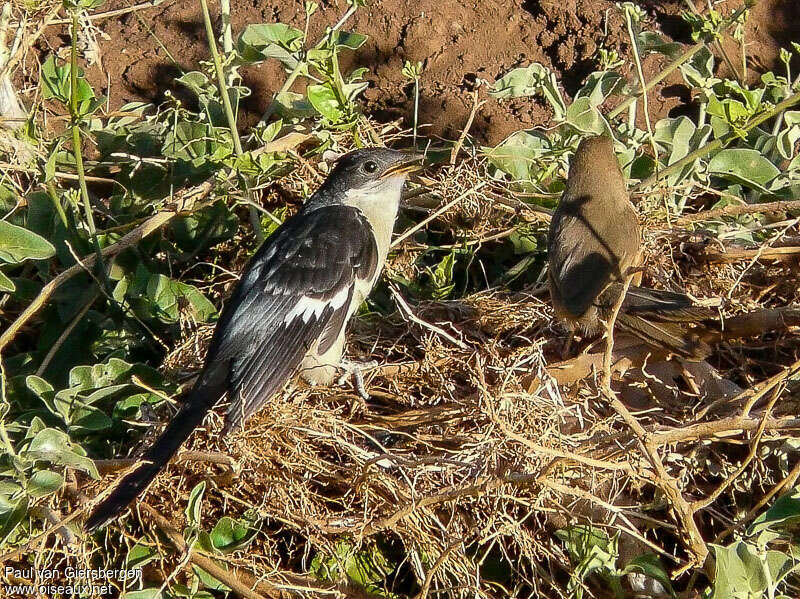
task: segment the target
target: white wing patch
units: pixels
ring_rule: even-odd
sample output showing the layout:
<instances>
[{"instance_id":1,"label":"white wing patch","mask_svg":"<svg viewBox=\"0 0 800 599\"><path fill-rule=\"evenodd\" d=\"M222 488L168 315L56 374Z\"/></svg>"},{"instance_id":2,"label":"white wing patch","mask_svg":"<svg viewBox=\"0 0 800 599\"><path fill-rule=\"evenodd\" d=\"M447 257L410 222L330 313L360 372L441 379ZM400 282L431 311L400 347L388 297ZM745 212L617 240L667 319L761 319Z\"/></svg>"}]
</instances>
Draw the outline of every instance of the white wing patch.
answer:
<instances>
[{"instance_id":1,"label":"white wing patch","mask_svg":"<svg viewBox=\"0 0 800 599\"><path fill-rule=\"evenodd\" d=\"M349 288L345 287L329 300L321 300L307 296L303 296L293 308L285 317L284 322L288 324L298 317L307 323L313 318L319 318L322 314L326 307L330 306L335 311L343 305L349 296Z\"/></svg>"}]
</instances>

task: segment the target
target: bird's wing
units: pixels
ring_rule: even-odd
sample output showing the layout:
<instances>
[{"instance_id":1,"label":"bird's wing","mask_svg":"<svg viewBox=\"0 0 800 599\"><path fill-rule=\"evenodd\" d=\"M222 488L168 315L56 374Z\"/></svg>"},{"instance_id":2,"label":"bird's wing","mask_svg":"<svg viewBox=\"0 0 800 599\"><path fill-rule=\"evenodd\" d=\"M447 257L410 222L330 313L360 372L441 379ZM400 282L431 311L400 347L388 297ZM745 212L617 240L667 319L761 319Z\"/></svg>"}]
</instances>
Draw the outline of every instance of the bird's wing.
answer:
<instances>
[{"instance_id":1,"label":"bird's wing","mask_svg":"<svg viewBox=\"0 0 800 599\"><path fill-rule=\"evenodd\" d=\"M668 322L697 322L718 319L718 313L712 308L697 305L688 295L682 293L631 286L622 305L622 311L652 320ZM622 283L610 286L619 286L621 291ZM618 297L619 292L613 297Z\"/></svg>"},{"instance_id":2,"label":"bird's wing","mask_svg":"<svg viewBox=\"0 0 800 599\"><path fill-rule=\"evenodd\" d=\"M563 213L553 220L549 237L548 250L551 281L557 286L562 303L567 310L576 317L582 316L612 279L616 271L616 267L610 263L600 244L595 240L580 214L567 214Z\"/></svg>"},{"instance_id":3,"label":"bird's wing","mask_svg":"<svg viewBox=\"0 0 800 599\"><path fill-rule=\"evenodd\" d=\"M372 228L362 213L355 208L334 204L288 219L262 246L249 264L240 284L223 312L210 347L207 363L227 363L229 370L228 394L230 402L227 414L226 431L236 427L257 410L280 388L296 369L309 349L322 337L323 344L336 337L345 324L356 280L373 279L378 267L378 252Z\"/></svg>"}]
</instances>

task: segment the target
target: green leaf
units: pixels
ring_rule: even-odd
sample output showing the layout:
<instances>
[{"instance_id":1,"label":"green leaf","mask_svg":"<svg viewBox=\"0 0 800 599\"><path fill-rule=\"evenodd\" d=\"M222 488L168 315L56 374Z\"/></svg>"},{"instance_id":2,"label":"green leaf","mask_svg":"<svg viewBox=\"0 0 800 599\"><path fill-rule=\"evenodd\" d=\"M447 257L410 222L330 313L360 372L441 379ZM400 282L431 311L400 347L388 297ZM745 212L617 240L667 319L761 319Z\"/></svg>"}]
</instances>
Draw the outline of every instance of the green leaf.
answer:
<instances>
[{"instance_id":1,"label":"green leaf","mask_svg":"<svg viewBox=\"0 0 800 599\"><path fill-rule=\"evenodd\" d=\"M5 497L0 494L0 546L1 548L27 515L28 507L28 500L26 496L20 497L14 501L7 501Z\"/></svg>"},{"instance_id":2,"label":"green leaf","mask_svg":"<svg viewBox=\"0 0 800 599\"><path fill-rule=\"evenodd\" d=\"M52 257L55 253L55 249L52 244L37 234L22 227L0 220L0 261L15 263L28 259L46 259Z\"/></svg>"},{"instance_id":3,"label":"green leaf","mask_svg":"<svg viewBox=\"0 0 800 599\"><path fill-rule=\"evenodd\" d=\"M0 292L13 293L16 288L13 282L0 270Z\"/></svg>"},{"instance_id":4,"label":"green leaf","mask_svg":"<svg viewBox=\"0 0 800 599\"><path fill-rule=\"evenodd\" d=\"M127 591L119 597L121 599L166 599L160 587L155 587L134 591Z\"/></svg>"},{"instance_id":5,"label":"green leaf","mask_svg":"<svg viewBox=\"0 0 800 599\"><path fill-rule=\"evenodd\" d=\"M337 31L333 33L331 42L337 47L346 48L352 50L357 50L368 40L368 36L353 32Z\"/></svg>"},{"instance_id":6,"label":"green leaf","mask_svg":"<svg viewBox=\"0 0 800 599\"><path fill-rule=\"evenodd\" d=\"M554 109L554 119L562 122L566 113L566 107L562 96L558 88L557 80L554 74L540 63L533 63L527 67L514 69L498 80L489 91L490 95L499 99L513 98L526 96L543 95Z\"/></svg>"},{"instance_id":7,"label":"green leaf","mask_svg":"<svg viewBox=\"0 0 800 599\"><path fill-rule=\"evenodd\" d=\"M299 62L293 54L302 48L304 39L303 31L281 23L272 23L270 24L252 24L247 26L238 39L237 46L241 59L245 62L252 63L260 62L272 58L279 60L289 69L294 69Z\"/></svg>"},{"instance_id":8,"label":"green leaf","mask_svg":"<svg viewBox=\"0 0 800 599\"><path fill-rule=\"evenodd\" d=\"M793 158L795 145L800 136L800 111L786 111L784 114L784 122L786 126L779 134L777 140L777 149L783 158L789 160Z\"/></svg>"},{"instance_id":9,"label":"green leaf","mask_svg":"<svg viewBox=\"0 0 800 599\"><path fill-rule=\"evenodd\" d=\"M330 82L317 85L312 85L307 88L307 96L310 103L320 114L333 123L339 122L345 116L345 112Z\"/></svg>"},{"instance_id":10,"label":"green leaf","mask_svg":"<svg viewBox=\"0 0 800 599\"><path fill-rule=\"evenodd\" d=\"M99 474L93 461L85 455L85 451L78 444L73 444L66 433L56 429L48 428L37 433L24 452L25 457L36 460L45 460L55 464L77 469L88 473L92 478L99 479Z\"/></svg>"},{"instance_id":11,"label":"green leaf","mask_svg":"<svg viewBox=\"0 0 800 599\"><path fill-rule=\"evenodd\" d=\"M637 35L640 52L657 52L665 55L674 60L682 54L682 45L677 42L670 42L657 33L649 31L642 31Z\"/></svg>"},{"instance_id":12,"label":"green leaf","mask_svg":"<svg viewBox=\"0 0 800 599\"><path fill-rule=\"evenodd\" d=\"M190 493L187 505L184 511L189 526L194 527L199 526L200 521L202 500L206 487L206 482L202 481L195 486Z\"/></svg>"},{"instance_id":13,"label":"green leaf","mask_svg":"<svg viewBox=\"0 0 800 599\"><path fill-rule=\"evenodd\" d=\"M640 573L655 580L668 592L671 597L675 597L675 593L671 585L671 581L669 575L664 568L659 559L655 554L650 553L640 555L631 560L623 570L622 574L625 575L632 573Z\"/></svg>"},{"instance_id":14,"label":"green leaf","mask_svg":"<svg viewBox=\"0 0 800 599\"><path fill-rule=\"evenodd\" d=\"M588 97L590 101L590 105L596 108L600 106L610 96L624 92L627 84L625 78L615 71L598 71L590 74L587 78L583 86L577 93L575 98Z\"/></svg>"},{"instance_id":15,"label":"green leaf","mask_svg":"<svg viewBox=\"0 0 800 599\"><path fill-rule=\"evenodd\" d=\"M140 568L159 557L158 552L152 547L136 543L129 551L126 558L125 565L125 569Z\"/></svg>"},{"instance_id":16,"label":"green leaf","mask_svg":"<svg viewBox=\"0 0 800 599\"><path fill-rule=\"evenodd\" d=\"M450 252L440 261L436 268L431 271L432 287L432 298L438 300L444 300L451 294L455 286L453 279L455 262L455 252Z\"/></svg>"},{"instance_id":17,"label":"green leaf","mask_svg":"<svg viewBox=\"0 0 800 599\"><path fill-rule=\"evenodd\" d=\"M566 122L579 131L585 133L592 133L600 135L610 130L608 123L596 107L593 106L590 97L586 96L578 98L567 108L566 117Z\"/></svg>"},{"instance_id":18,"label":"green leaf","mask_svg":"<svg viewBox=\"0 0 800 599\"><path fill-rule=\"evenodd\" d=\"M751 598L760 597L769 586L764 562L755 554L747 543L740 541L726 547L710 544L715 556L716 564L715 582L713 592L710 599L729 599L735 597Z\"/></svg>"},{"instance_id":19,"label":"green leaf","mask_svg":"<svg viewBox=\"0 0 800 599\"><path fill-rule=\"evenodd\" d=\"M228 553L245 548L251 543L258 531L258 530L247 522L234 519L224 515L217 523L212 530L210 534L210 538L214 548L223 553Z\"/></svg>"},{"instance_id":20,"label":"green leaf","mask_svg":"<svg viewBox=\"0 0 800 599\"><path fill-rule=\"evenodd\" d=\"M41 77L40 77L44 99L54 98L65 104L69 104L70 88L70 69L69 65L57 65L55 56L51 54L46 59L41 68Z\"/></svg>"},{"instance_id":21,"label":"green leaf","mask_svg":"<svg viewBox=\"0 0 800 599\"><path fill-rule=\"evenodd\" d=\"M685 79L690 86L703 88L708 87L718 80L713 77L714 67L714 60L713 56L707 47L704 47L696 52L688 62L683 64L679 67Z\"/></svg>"},{"instance_id":22,"label":"green leaf","mask_svg":"<svg viewBox=\"0 0 800 599\"><path fill-rule=\"evenodd\" d=\"M295 92L287 91L276 95L274 99L276 113L283 118L292 119L300 119L310 117L315 114L315 109L305 96Z\"/></svg>"},{"instance_id":23,"label":"green leaf","mask_svg":"<svg viewBox=\"0 0 800 599\"><path fill-rule=\"evenodd\" d=\"M223 591L230 591L230 588L207 572L201 568L193 564L193 570L200 580L203 585L209 589ZM217 563L221 568L227 570L227 566L224 564Z\"/></svg>"},{"instance_id":24,"label":"green leaf","mask_svg":"<svg viewBox=\"0 0 800 599\"><path fill-rule=\"evenodd\" d=\"M497 146L493 148L484 148L484 152L492 165L511 176L513 181L530 181L536 179L533 174L541 169L537 162L551 152L551 142L543 133L532 131L518 131L512 134Z\"/></svg>"},{"instance_id":25,"label":"green leaf","mask_svg":"<svg viewBox=\"0 0 800 599\"><path fill-rule=\"evenodd\" d=\"M158 274L151 276L147 284L146 292L155 309L155 316L166 323L173 323L179 320L182 310L198 322L207 322L217 313L213 304L194 286L171 279L164 275Z\"/></svg>"},{"instance_id":26,"label":"green leaf","mask_svg":"<svg viewBox=\"0 0 800 599\"><path fill-rule=\"evenodd\" d=\"M31 477L28 482L27 491L33 497L42 497L53 493L60 489L64 482L64 478L60 473L49 470L37 470Z\"/></svg>"},{"instance_id":27,"label":"green leaf","mask_svg":"<svg viewBox=\"0 0 800 599\"><path fill-rule=\"evenodd\" d=\"M715 155L709 162L708 171L767 193L766 185L781 173L779 169L757 151L750 149L724 149Z\"/></svg>"},{"instance_id":28,"label":"green leaf","mask_svg":"<svg viewBox=\"0 0 800 599\"><path fill-rule=\"evenodd\" d=\"M756 518L748 530L748 535L755 535L767 529L784 530L788 527L796 525L800 520L800 486L783 495L767 510Z\"/></svg>"},{"instance_id":29,"label":"green leaf","mask_svg":"<svg viewBox=\"0 0 800 599\"><path fill-rule=\"evenodd\" d=\"M224 201L220 200L214 204L185 217L173 220L172 227L176 241L181 250L189 252L195 252L212 246L218 243L232 238L238 230L239 221L237 217L229 210Z\"/></svg>"}]
</instances>

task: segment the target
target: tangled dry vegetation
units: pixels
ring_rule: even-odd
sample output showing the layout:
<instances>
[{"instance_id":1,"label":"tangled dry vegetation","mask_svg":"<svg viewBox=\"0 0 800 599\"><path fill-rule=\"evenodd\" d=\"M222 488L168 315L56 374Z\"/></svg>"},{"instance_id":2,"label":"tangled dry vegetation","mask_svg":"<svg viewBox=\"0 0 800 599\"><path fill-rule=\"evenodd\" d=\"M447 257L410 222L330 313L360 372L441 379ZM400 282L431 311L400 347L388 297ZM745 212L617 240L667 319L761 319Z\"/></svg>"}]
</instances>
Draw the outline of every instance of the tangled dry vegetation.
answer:
<instances>
[{"instance_id":1,"label":"tangled dry vegetation","mask_svg":"<svg viewBox=\"0 0 800 599\"><path fill-rule=\"evenodd\" d=\"M388 555L404 555L404 564L422 583L418 594L446 593L562 596L570 556L552 533L580 523L620 535L619 557L622 563L645 552L656 553L671 573L691 571L707 557L707 540L722 541L746 525L766 499L793 487L800 469L781 470L779 441L791 442L799 427L797 387L791 383L800 367L797 312L780 308L798 303L795 258L729 261L720 265L700 254L681 251L698 235L649 211L645 216L649 251L646 283L684 287L700 299L721 299L720 315L736 323L706 363L669 361L623 337L615 340L611 391L603 385L603 343L564 363L557 359L564 332L552 324L552 312L541 284L515 291L487 290L453 301L427 301L403 307L386 319L366 314L354 324L347 349L353 358L380 362L368 377L369 404L347 389L312 389L295 380L239 433L220 440L221 419L213 414L186 449L186 456L160 477L136 512L145 532L154 524L176 533L190 491L200 480L208 481L203 518L213 522L226 513L254 509L263 523L255 543L242 558L223 558L243 585L268 598L312 587L334 595L359 596L364 590L302 577L316 554L340 556L343 538L350 553L376 547ZM413 191L411 203L463 197L430 225L446 231L455 223L471 222L471 236L479 244L508 232L510 214L530 223L532 234L540 241L546 235L547 215L543 210L510 209L514 196L488 182L481 160L468 158L429 177L423 196ZM176 375L199 367L210 328L193 331L164 366ZM398 246L387 267L389 278L412 270L417 247L411 237ZM492 559L506 578L484 581L475 566ZM167 572L185 557L176 551ZM777 242L796 231L785 227Z\"/></svg>"},{"instance_id":2,"label":"tangled dry vegetation","mask_svg":"<svg viewBox=\"0 0 800 599\"><path fill-rule=\"evenodd\" d=\"M363 311L351 326L347 350L351 358L379 363L367 375L368 402L349 388L310 388L294 380L238 433L221 439L221 411L214 412L121 524L88 538L69 528L135 459L95 460L101 481L68 469L66 483L37 506L50 524L0 556L6 563L52 567L143 564L148 589L186 584L187 597L203 597L193 585L250 598L305 596L526 597L619 596L623 588L634 596L670 596L673 586L686 597L701 597L715 578L714 548L735 540L778 497L795 487L800 471L797 461L800 357L797 200L712 207L726 193L694 180L632 193L645 229L645 286L685 290L718 309L722 325L706 333L716 350L704 363L682 362L620 336L581 345L576 358L559 358L565 332L554 323L544 282L545 238L555 191L533 192L500 175L466 133L458 143L433 147L437 166L411 182L394 247L370 311ZM292 129L265 142L263 153L280 155L254 187L264 208L292 210L323 179L326 165L316 148L324 143L344 151L357 139L407 146L411 132L369 121L348 104L338 116L356 131ZM163 227L181 211L198 211L220 197L232 203L247 195L219 175L180 192L135 221L131 232L103 248L106 261ZM206 271L181 275L220 305L253 248L253 234L245 225L229 240L192 254ZM178 316L180 336L159 366L166 380L189 383L201 364L213 325L199 324L188 310ZM0 337L0 350L31 333L32 319L62 283L92 267L95 255L87 242L82 262L60 271L29 306L19 308ZM160 389L148 389L161 400L125 423L150 430L128 454L135 457L175 412L174 400ZM228 538L247 550L213 551L207 531L231 515L250 523ZM590 131L567 119L551 178L564 179L564 150ZM712 223L749 214L765 215L721 236ZM441 252L463 250L469 265L455 275ZM22 191L37 184L16 170L11 175ZM687 207L677 213L668 201L680 191ZM782 591L796 595L800 587L790 578ZM226 142L223 125L210 131ZM246 221L246 204L239 204L237 216ZM502 275L491 270L503 260ZM232 166L222 161L211 172Z\"/></svg>"}]
</instances>

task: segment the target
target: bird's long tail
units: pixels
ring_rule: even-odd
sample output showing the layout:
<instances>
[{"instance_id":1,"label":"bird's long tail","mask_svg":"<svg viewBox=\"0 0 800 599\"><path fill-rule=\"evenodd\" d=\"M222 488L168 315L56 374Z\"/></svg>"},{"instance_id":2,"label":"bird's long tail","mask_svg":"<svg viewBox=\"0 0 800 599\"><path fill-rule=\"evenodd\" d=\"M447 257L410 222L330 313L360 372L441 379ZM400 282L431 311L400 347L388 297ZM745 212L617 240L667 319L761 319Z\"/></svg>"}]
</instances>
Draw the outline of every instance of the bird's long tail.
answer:
<instances>
[{"instance_id":1,"label":"bird's long tail","mask_svg":"<svg viewBox=\"0 0 800 599\"><path fill-rule=\"evenodd\" d=\"M106 524L118 516L137 497L142 493L204 418L224 392L224 380L218 380L208 384L208 377L202 376L188 396L181 410L176 414L162 434L141 458L144 463L123 477L108 497L96 506L84 526L86 530L91 531ZM222 379L218 376L213 378Z\"/></svg>"},{"instance_id":2,"label":"bird's long tail","mask_svg":"<svg viewBox=\"0 0 800 599\"><path fill-rule=\"evenodd\" d=\"M717 318L716 312L710 308L696 305L688 295L668 291L636 287L630 287L617 319L617 324L621 330L638 337L653 347L662 347L670 352L690 360L702 360L711 354L711 348L702 338L701 333L704 327L712 326Z\"/></svg>"}]
</instances>

